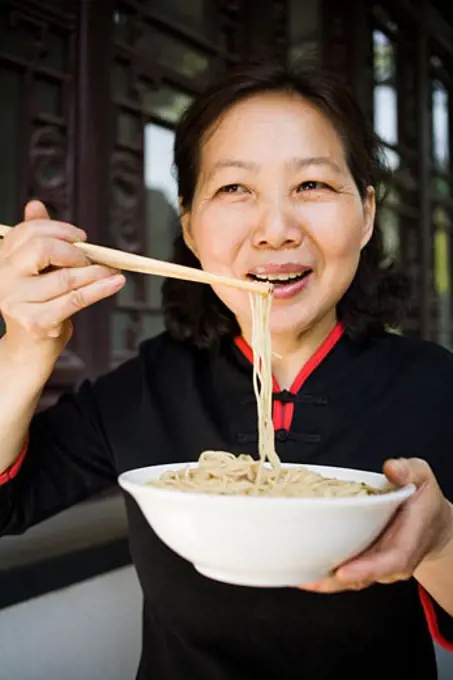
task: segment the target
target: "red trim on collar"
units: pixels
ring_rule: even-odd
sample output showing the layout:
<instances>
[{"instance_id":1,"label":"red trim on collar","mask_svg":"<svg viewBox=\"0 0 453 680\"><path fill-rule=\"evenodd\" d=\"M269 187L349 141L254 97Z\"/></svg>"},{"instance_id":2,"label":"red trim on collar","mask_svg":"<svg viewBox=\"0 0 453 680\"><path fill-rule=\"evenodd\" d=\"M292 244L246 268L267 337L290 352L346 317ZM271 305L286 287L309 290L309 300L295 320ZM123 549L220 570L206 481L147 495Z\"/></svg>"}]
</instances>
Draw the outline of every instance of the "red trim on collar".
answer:
<instances>
[{"instance_id":1,"label":"red trim on collar","mask_svg":"<svg viewBox=\"0 0 453 680\"><path fill-rule=\"evenodd\" d=\"M299 372L292 384L289 391L293 394L297 394L307 379L325 358L337 343L343 335L345 330L342 323L338 322L321 345ZM273 416L274 426L275 430L282 429L289 430L291 426L294 413L294 404L291 403L283 404L277 401L274 404ZM234 339L237 346L248 360L253 364L253 352L251 347L243 337L238 337ZM282 390L274 376L273 379L273 392L279 392Z\"/></svg>"},{"instance_id":2,"label":"red trim on collar","mask_svg":"<svg viewBox=\"0 0 453 680\"><path fill-rule=\"evenodd\" d=\"M241 351L251 364L253 364L253 353L252 349L245 339L241 336L234 339L236 345ZM273 391L280 391L280 388L275 378L273 376Z\"/></svg>"},{"instance_id":3,"label":"red trim on collar","mask_svg":"<svg viewBox=\"0 0 453 680\"><path fill-rule=\"evenodd\" d=\"M26 455L28 446L28 436L26 441L22 450L18 457L12 466L6 470L3 474L0 475L0 486L4 485L13 479L18 473L21 467Z\"/></svg>"},{"instance_id":4,"label":"red trim on collar","mask_svg":"<svg viewBox=\"0 0 453 680\"><path fill-rule=\"evenodd\" d=\"M302 368L291 385L290 392L296 394L301 388L308 378L330 352L340 339L344 333L344 327L339 321L335 326L325 340L308 361Z\"/></svg>"}]
</instances>

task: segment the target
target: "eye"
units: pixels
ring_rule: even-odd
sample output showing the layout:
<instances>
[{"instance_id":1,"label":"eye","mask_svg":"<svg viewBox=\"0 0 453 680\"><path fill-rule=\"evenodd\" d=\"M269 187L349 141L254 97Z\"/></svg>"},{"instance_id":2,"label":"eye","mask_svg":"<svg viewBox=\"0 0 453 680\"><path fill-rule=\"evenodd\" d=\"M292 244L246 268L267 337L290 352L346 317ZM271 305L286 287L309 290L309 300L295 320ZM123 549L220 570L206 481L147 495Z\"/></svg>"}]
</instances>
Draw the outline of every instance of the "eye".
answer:
<instances>
[{"instance_id":1,"label":"eye","mask_svg":"<svg viewBox=\"0 0 453 680\"><path fill-rule=\"evenodd\" d=\"M222 187L218 190L218 193L241 193L247 190L245 188L243 185L239 184L230 184Z\"/></svg>"},{"instance_id":2,"label":"eye","mask_svg":"<svg viewBox=\"0 0 453 680\"><path fill-rule=\"evenodd\" d=\"M297 189L304 192L307 191L319 190L326 189L330 189L330 188L326 183L317 181L305 181L298 185Z\"/></svg>"}]
</instances>

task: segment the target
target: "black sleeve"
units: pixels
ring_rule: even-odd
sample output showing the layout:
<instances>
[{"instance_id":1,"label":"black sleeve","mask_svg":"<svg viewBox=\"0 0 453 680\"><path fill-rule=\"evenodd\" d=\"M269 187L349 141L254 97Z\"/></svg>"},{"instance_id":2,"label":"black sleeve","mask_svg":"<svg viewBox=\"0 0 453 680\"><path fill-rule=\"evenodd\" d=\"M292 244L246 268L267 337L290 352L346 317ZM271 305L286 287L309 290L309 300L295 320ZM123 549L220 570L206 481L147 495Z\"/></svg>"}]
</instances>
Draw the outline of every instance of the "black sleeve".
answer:
<instances>
[{"instance_id":1,"label":"black sleeve","mask_svg":"<svg viewBox=\"0 0 453 680\"><path fill-rule=\"evenodd\" d=\"M55 405L34 416L30 426L27 452L18 473L11 480L0 486L0 534L20 534L28 528L89 497L114 485L117 480L113 456L105 434L96 395L95 386L86 380L77 391L63 395Z\"/></svg>"}]
</instances>

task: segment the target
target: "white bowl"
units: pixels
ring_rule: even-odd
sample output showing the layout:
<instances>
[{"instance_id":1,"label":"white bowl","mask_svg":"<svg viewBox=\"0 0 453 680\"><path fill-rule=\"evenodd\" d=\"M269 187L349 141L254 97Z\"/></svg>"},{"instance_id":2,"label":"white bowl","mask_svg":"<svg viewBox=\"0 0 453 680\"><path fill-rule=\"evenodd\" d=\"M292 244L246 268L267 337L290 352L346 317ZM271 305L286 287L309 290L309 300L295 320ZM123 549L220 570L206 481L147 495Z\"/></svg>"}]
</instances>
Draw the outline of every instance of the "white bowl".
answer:
<instances>
[{"instance_id":1,"label":"white bowl","mask_svg":"<svg viewBox=\"0 0 453 680\"><path fill-rule=\"evenodd\" d=\"M176 553L191 562L200 573L213 579L237 585L268 587L296 586L327 576L330 571L362 551L373 542L385 527L398 507L414 492L415 486L409 485L386 494L337 498L294 498L231 496L177 491L148 485L149 481L157 478L166 471L184 467L188 464L172 464L135 469L121 474L118 480L121 487L132 495L152 528L162 541ZM364 482L376 488L381 488L388 482L383 474L332 467L306 465L307 468L328 477Z\"/></svg>"}]
</instances>

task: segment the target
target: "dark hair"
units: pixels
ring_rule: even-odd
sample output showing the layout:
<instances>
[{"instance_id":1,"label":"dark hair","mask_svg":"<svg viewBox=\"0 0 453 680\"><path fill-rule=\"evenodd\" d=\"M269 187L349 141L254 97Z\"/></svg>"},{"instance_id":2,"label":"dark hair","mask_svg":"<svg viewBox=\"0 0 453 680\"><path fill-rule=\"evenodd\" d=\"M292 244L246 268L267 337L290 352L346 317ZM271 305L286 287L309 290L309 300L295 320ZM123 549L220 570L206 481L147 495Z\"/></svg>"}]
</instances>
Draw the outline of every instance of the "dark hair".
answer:
<instances>
[{"instance_id":1,"label":"dark hair","mask_svg":"<svg viewBox=\"0 0 453 680\"><path fill-rule=\"evenodd\" d=\"M329 119L342 139L347 163L362 199L366 196L367 187L373 186L378 190L382 187L385 174L380 146L371 126L346 86L338 77L329 71L309 66L295 70L276 64L252 64L235 70L207 89L184 113L177 127L174 148L174 158L182 210L189 210L192 203L198 176L200 154L206 134L227 110L238 102L257 94L272 92L293 93L311 102ZM357 272L349 288L337 305L337 312L351 338L362 338L383 330L387 326L397 326L401 321L409 294L408 280L394 265L386 260L381 229L377 218L372 237L361 253ZM209 347L218 343L222 336L239 333L239 327L235 317L209 286L168 279L163 286L163 303L165 324L170 333L179 340L191 342L200 347ZM188 248L180 233L175 240L173 259L176 263L200 268L200 263Z\"/></svg>"}]
</instances>

